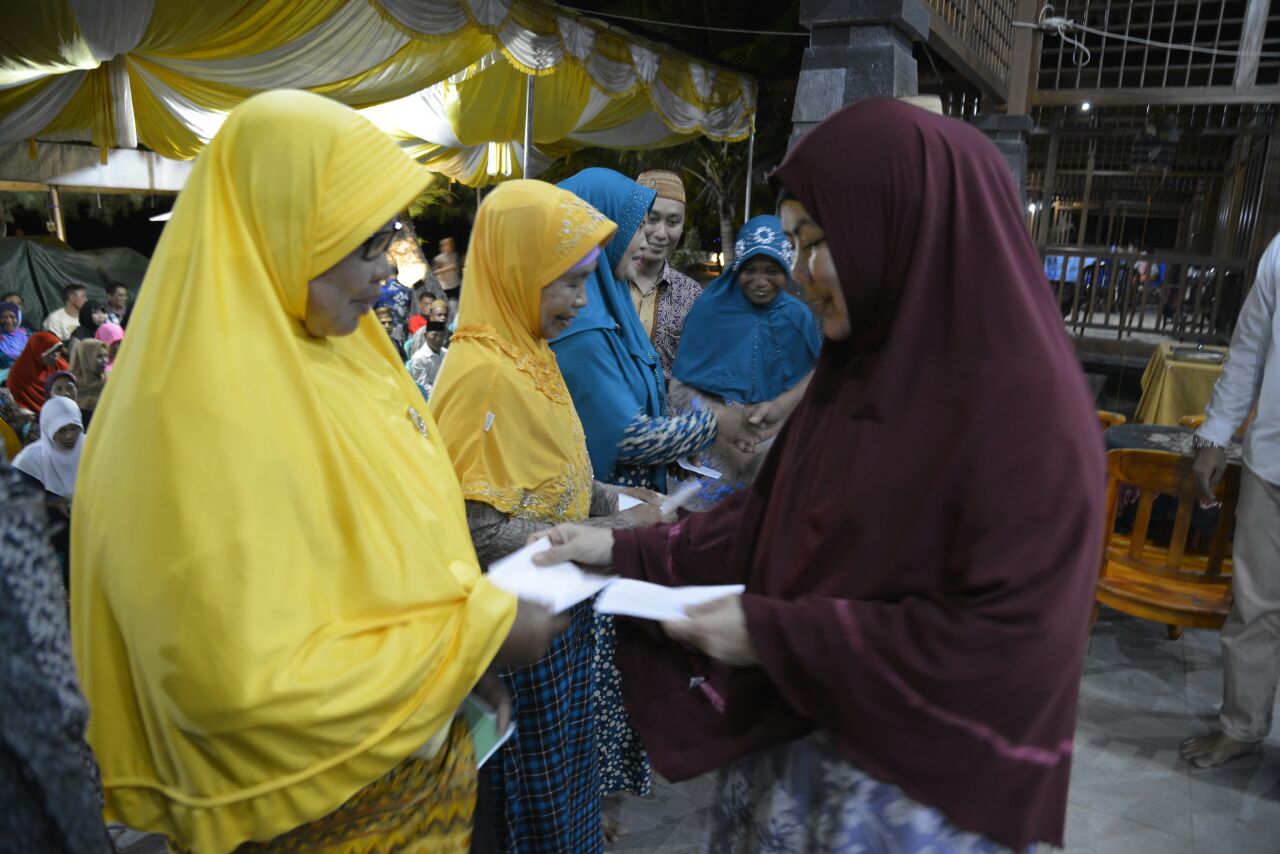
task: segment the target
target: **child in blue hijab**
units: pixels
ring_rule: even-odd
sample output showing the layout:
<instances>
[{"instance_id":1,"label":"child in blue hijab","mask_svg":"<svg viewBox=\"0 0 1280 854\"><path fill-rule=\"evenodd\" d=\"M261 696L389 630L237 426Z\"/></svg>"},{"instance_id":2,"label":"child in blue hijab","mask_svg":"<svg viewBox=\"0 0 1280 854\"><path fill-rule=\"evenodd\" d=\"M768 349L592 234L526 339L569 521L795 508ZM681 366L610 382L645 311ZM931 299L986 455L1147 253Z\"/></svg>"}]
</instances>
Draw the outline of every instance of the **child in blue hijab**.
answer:
<instances>
[{"instance_id":1,"label":"child in blue hijab","mask_svg":"<svg viewBox=\"0 0 1280 854\"><path fill-rule=\"evenodd\" d=\"M688 316L672 374L684 384L736 404L752 404L771 400L790 389L813 370L822 341L814 317L802 301L785 292L793 253L776 216L764 215L749 220L738 233L733 264L706 288Z\"/></svg>"},{"instance_id":2,"label":"child in blue hijab","mask_svg":"<svg viewBox=\"0 0 1280 854\"><path fill-rule=\"evenodd\" d=\"M674 410L708 408L716 412L771 400L796 386L814 369L822 339L815 319L805 303L786 292L793 253L777 217L764 215L753 218L739 230L734 263L706 288L687 317L673 371L671 395ZM703 509L750 483L765 454L745 454L721 440L704 459L722 475L716 482L706 482L698 503Z\"/></svg>"}]
</instances>

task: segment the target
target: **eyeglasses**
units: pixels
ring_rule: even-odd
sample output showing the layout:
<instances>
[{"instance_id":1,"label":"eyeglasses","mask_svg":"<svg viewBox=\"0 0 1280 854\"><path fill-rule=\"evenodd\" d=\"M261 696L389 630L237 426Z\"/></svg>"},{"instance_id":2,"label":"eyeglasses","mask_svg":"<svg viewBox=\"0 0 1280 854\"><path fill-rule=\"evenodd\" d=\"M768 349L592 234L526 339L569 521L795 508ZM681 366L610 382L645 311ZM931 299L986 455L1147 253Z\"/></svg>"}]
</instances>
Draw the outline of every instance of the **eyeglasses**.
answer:
<instances>
[{"instance_id":1,"label":"eyeglasses","mask_svg":"<svg viewBox=\"0 0 1280 854\"><path fill-rule=\"evenodd\" d=\"M396 219L389 228L373 233L362 245L362 260L371 261L376 259L387 251L397 235L404 227L400 221Z\"/></svg>"}]
</instances>

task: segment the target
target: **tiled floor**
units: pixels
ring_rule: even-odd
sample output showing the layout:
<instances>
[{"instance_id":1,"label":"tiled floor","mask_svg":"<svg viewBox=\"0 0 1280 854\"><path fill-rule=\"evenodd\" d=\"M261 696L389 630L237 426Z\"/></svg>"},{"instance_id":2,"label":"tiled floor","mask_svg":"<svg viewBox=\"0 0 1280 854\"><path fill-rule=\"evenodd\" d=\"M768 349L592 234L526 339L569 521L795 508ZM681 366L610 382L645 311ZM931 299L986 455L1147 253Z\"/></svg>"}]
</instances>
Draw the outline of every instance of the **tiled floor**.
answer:
<instances>
[{"instance_id":1,"label":"tiled floor","mask_svg":"<svg viewBox=\"0 0 1280 854\"><path fill-rule=\"evenodd\" d=\"M1163 627L1104 610L1091 639L1082 689L1068 817L1066 851L1072 854L1280 854L1280 726L1266 742L1263 753L1206 770L1192 768L1178 756L1178 746L1187 735L1209 731L1220 698L1221 674L1217 632L1188 630L1180 641L1168 640ZM625 800L620 817L631 831L610 851L661 854L687 854L698 851L712 783L708 777L675 785L656 780L653 798ZM119 841L128 854L160 854L164 849L157 839L133 834Z\"/></svg>"}]
</instances>

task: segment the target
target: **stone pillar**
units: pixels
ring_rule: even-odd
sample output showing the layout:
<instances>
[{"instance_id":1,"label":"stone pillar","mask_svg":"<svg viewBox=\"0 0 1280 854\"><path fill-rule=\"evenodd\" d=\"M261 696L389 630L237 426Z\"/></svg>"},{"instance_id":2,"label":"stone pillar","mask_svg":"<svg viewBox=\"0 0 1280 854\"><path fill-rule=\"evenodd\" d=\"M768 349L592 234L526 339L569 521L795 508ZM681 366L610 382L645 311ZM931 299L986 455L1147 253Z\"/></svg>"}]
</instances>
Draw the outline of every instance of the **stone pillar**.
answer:
<instances>
[{"instance_id":1,"label":"stone pillar","mask_svg":"<svg viewBox=\"0 0 1280 854\"><path fill-rule=\"evenodd\" d=\"M800 22L811 31L811 42L804 54L793 113L792 145L813 126L846 105L871 97L894 97L917 94L917 68L912 53L912 42L927 40L930 20L928 11L919 0L800 0Z\"/></svg>"},{"instance_id":2,"label":"stone pillar","mask_svg":"<svg viewBox=\"0 0 1280 854\"><path fill-rule=\"evenodd\" d=\"M994 143L1004 157L1010 169L1025 205L1027 201L1026 185L1027 181L1027 137L1034 128L1034 123L1029 115L990 114L977 116L971 124L985 133ZM1052 199L1047 197L1042 200L1045 205L1051 205ZM1051 187L1046 186L1046 195L1053 192Z\"/></svg>"}]
</instances>

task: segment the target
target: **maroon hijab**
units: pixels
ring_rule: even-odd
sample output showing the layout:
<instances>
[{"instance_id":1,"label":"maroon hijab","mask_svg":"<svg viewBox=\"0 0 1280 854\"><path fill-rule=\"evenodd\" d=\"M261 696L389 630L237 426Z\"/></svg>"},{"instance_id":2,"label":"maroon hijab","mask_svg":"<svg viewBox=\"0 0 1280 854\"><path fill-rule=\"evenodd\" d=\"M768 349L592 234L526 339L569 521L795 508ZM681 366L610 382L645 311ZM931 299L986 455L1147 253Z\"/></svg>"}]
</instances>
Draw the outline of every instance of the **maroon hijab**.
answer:
<instances>
[{"instance_id":1,"label":"maroon hijab","mask_svg":"<svg viewBox=\"0 0 1280 854\"><path fill-rule=\"evenodd\" d=\"M762 668L720 669L671 644L655 649L648 627L620 623L619 659L629 708L659 771L679 780L819 728L851 763L944 813L958 825L1019 849L1040 840L1061 846L1079 680L1100 550L1104 465L1101 439L1082 375L1027 232L1008 168L991 142L967 125L902 103L878 100L848 107L812 130L791 152L775 175L824 229L847 301L858 308L853 341L825 343L812 383L749 491L708 514L691 516L675 526L617 534L614 558L623 574L668 583L746 582L743 610Z\"/></svg>"}]
</instances>

